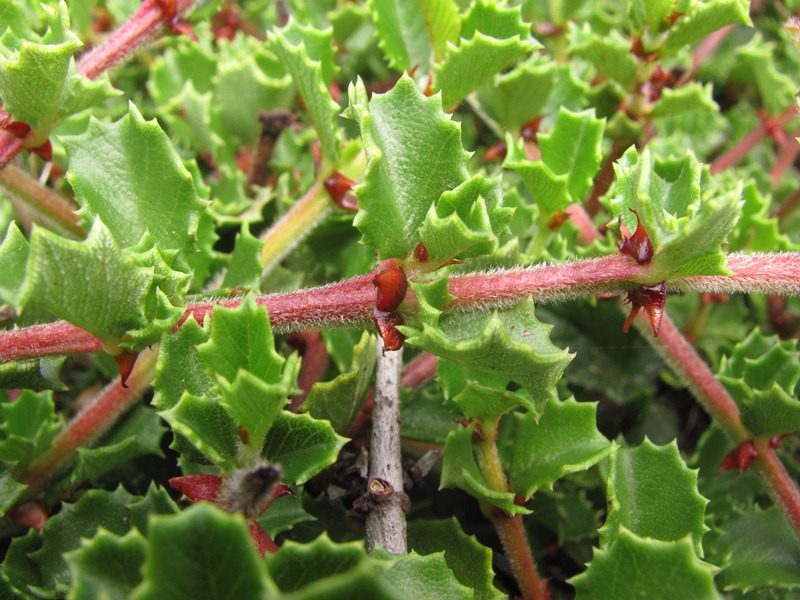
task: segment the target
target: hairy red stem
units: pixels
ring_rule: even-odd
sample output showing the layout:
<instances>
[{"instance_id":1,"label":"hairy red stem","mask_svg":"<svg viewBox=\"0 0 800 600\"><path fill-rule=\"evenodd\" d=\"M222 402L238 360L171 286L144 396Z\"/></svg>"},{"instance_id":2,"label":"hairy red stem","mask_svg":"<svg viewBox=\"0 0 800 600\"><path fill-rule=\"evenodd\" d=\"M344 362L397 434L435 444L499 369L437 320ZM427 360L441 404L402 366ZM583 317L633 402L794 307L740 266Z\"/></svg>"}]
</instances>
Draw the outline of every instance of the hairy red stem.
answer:
<instances>
[{"instance_id":1,"label":"hairy red stem","mask_svg":"<svg viewBox=\"0 0 800 600\"><path fill-rule=\"evenodd\" d=\"M760 457L751 465L765 483L768 490L778 505L782 508L785 515L792 524L796 532L800 535L800 491L796 483L786 470L775 450L769 447L767 442L759 439L755 443Z\"/></svg>"}]
</instances>

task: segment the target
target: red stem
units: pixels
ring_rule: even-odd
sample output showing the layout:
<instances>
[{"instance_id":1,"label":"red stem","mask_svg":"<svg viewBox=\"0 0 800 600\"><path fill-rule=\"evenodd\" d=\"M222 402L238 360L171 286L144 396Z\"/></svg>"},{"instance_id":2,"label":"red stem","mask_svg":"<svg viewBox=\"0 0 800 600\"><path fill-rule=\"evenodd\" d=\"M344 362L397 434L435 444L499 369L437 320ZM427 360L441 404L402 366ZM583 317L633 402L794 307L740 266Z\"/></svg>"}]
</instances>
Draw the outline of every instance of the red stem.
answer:
<instances>
[{"instance_id":1,"label":"red stem","mask_svg":"<svg viewBox=\"0 0 800 600\"><path fill-rule=\"evenodd\" d=\"M793 131L787 138L780 148L775 162L771 170L771 186L773 190L777 188L786 172L794 163L800 152L800 144L797 140L800 135L800 131Z\"/></svg>"},{"instance_id":2,"label":"red stem","mask_svg":"<svg viewBox=\"0 0 800 600\"><path fill-rule=\"evenodd\" d=\"M547 590L546 583L539 576L525 531L522 517L518 515L510 518L499 517L492 520L502 544L506 555L511 563L513 572L522 592L523 596L526 600L549 600L550 596Z\"/></svg>"},{"instance_id":3,"label":"red stem","mask_svg":"<svg viewBox=\"0 0 800 600\"><path fill-rule=\"evenodd\" d=\"M778 505L782 508L785 515L792 524L796 532L800 535L800 492L795 481L787 472L774 449L770 448L765 440L756 440L755 445L759 453L759 458L751 465L765 483L768 490Z\"/></svg>"},{"instance_id":4,"label":"red stem","mask_svg":"<svg viewBox=\"0 0 800 600\"><path fill-rule=\"evenodd\" d=\"M754 148L767 136L774 127L783 128L797 113L797 107L793 105L784 110L771 124L762 119L757 127L741 140L732 148L727 152L711 163L710 170L712 175L736 165Z\"/></svg>"}]
</instances>

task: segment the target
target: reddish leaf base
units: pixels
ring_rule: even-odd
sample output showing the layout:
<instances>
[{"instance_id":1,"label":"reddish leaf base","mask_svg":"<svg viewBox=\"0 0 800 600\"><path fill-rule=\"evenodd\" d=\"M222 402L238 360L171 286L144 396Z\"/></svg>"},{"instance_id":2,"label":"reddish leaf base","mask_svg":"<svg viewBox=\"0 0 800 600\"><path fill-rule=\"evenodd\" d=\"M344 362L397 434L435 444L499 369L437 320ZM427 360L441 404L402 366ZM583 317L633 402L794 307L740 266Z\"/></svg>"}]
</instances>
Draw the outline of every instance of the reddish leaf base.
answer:
<instances>
[{"instance_id":1,"label":"reddish leaf base","mask_svg":"<svg viewBox=\"0 0 800 600\"><path fill-rule=\"evenodd\" d=\"M353 211L358 211L358 204L356 196L353 194L352 189L354 182L338 172L334 172L331 176L326 179L323 184L327 192L335 204L341 208Z\"/></svg>"},{"instance_id":2,"label":"reddish leaf base","mask_svg":"<svg viewBox=\"0 0 800 600\"><path fill-rule=\"evenodd\" d=\"M31 131L31 127L26 123L19 121L10 121L10 114L0 109L0 126L15 137L21 140L25 139ZM39 156L44 160L48 162L52 160L52 146L49 139L40 145L35 147L26 148L31 152Z\"/></svg>"},{"instance_id":3,"label":"reddish leaf base","mask_svg":"<svg viewBox=\"0 0 800 600\"><path fill-rule=\"evenodd\" d=\"M177 15L177 9L176 0L153 0L161 11L165 25L172 33L179 35L185 35L197 43L198 39L191 25L185 20Z\"/></svg>"},{"instance_id":4,"label":"reddish leaf base","mask_svg":"<svg viewBox=\"0 0 800 600\"><path fill-rule=\"evenodd\" d=\"M399 265L381 270L374 278L372 282L377 289L376 304L377 311L386 312L391 312L396 310L405 298L408 288L408 282L404 270Z\"/></svg>"},{"instance_id":5,"label":"reddish leaf base","mask_svg":"<svg viewBox=\"0 0 800 600\"><path fill-rule=\"evenodd\" d=\"M653 286L647 286L643 285L627 294L626 303L630 303L633 306L623 328L626 333L636 317L643 307L649 319L654 336L658 336L660 330L661 320L663 315L666 296L666 288L665 283L663 281Z\"/></svg>"},{"instance_id":6,"label":"reddish leaf base","mask_svg":"<svg viewBox=\"0 0 800 600\"><path fill-rule=\"evenodd\" d=\"M119 367L120 373L120 383L123 388L127 388L127 381L133 369L139 353L129 350L123 350L122 352L114 356L114 358Z\"/></svg>"},{"instance_id":7,"label":"reddish leaf base","mask_svg":"<svg viewBox=\"0 0 800 600\"><path fill-rule=\"evenodd\" d=\"M646 264L651 261L654 253L653 246L645 229L642 225L637 212L633 209L629 209L637 216L637 228L632 236L623 224L621 214L618 220L622 239L618 246L621 253L631 257L639 264Z\"/></svg>"},{"instance_id":8,"label":"reddish leaf base","mask_svg":"<svg viewBox=\"0 0 800 600\"><path fill-rule=\"evenodd\" d=\"M28 501L18 505L7 515L13 521L22 525L33 528L38 531L41 531L47 521L48 515L43 503L35 501Z\"/></svg>"},{"instance_id":9,"label":"reddish leaf base","mask_svg":"<svg viewBox=\"0 0 800 600\"><path fill-rule=\"evenodd\" d=\"M740 472L749 468L754 461L760 456L752 440L746 440L726 455L717 471L719 473L728 470L736 469ZM769 447L774 449L779 447L783 436L773 436L769 441Z\"/></svg>"},{"instance_id":10,"label":"reddish leaf base","mask_svg":"<svg viewBox=\"0 0 800 600\"><path fill-rule=\"evenodd\" d=\"M180 492L192 502L205 501L215 504L223 482L220 477L206 474L200 474L172 478L168 481L172 488ZM262 557L267 553L275 553L280 549L257 521L253 519L249 523L250 536ZM287 484L277 484L270 500L263 510L265 510L277 499L285 495L294 494Z\"/></svg>"}]
</instances>

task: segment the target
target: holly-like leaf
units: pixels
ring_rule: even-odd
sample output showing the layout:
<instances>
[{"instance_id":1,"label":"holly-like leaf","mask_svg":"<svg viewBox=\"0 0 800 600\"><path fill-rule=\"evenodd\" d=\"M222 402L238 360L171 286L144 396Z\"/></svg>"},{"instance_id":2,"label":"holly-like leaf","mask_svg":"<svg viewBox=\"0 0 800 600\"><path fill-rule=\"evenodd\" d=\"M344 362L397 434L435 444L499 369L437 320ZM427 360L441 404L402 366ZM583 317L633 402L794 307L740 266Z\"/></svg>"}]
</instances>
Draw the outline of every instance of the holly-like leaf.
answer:
<instances>
[{"instance_id":1,"label":"holly-like leaf","mask_svg":"<svg viewBox=\"0 0 800 600\"><path fill-rule=\"evenodd\" d=\"M317 382L312 388L303 405L310 415L316 419L328 420L335 431L340 434L344 434L361 408L372 381L375 365L376 339L367 332L363 332L360 341L354 346L351 368L329 382Z\"/></svg>"},{"instance_id":2,"label":"holly-like leaf","mask_svg":"<svg viewBox=\"0 0 800 600\"><path fill-rule=\"evenodd\" d=\"M788 236L780 231L776 217L770 214L771 208L770 198L761 194L754 180L745 182L741 193L745 201L743 207L741 217L738 221L736 227L729 237L728 252L744 250L751 252L767 252L795 250L797 246Z\"/></svg>"},{"instance_id":3,"label":"holly-like leaf","mask_svg":"<svg viewBox=\"0 0 800 600\"><path fill-rule=\"evenodd\" d=\"M443 551L446 563L458 580L473 591L475 600L500 600L507 597L494 587L491 550L478 542L475 537L464 534L458 522L453 518L447 520L411 520L408 524L408 545L421 555Z\"/></svg>"},{"instance_id":4,"label":"holly-like leaf","mask_svg":"<svg viewBox=\"0 0 800 600\"><path fill-rule=\"evenodd\" d=\"M283 592L294 592L318 581L323 580L348 572L368 560L363 544L358 542L338 543L331 541L327 534L323 534L307 544L300 544L290 540L283 545L280 552L267 555L265 559L267 570L277 586Z\"/></svg>"},{"instance_id":5,"label":"holly-like leaf","mask_svg":"<svg viewBox=\"0 0 800 600\"><path fill-rule=\"evenodd\" d=\"M592 403L579 403L572 398L563 401L552 401L547 403L538 424L532 413L518 413L514 415L516 420L509 473L512 488L527 499L538 489L552 489L553 483L567 473L585 470L607 456L611 448L611 442L596 429L596 405Z\"/></svg>"},{"instance_id":6,"label":"holly-like leaf","mask_svg":"<svg viewBox=\"0 0 800 600\"><path fill-rule=\"evenodd\" d=\"M391 565L383 574L384 579L393 587L401 593L410 598L422 598L430 595L431 590L436 590L436 594L441 598L470 600L474 598L473 591L458 580L446 562L443 552L435 552L422 556L413 551L403 555L395 555L379 548L372 554L375 558L391 561Z\"/></svg>"},{"instance_id":7,"label":"holly-like leaf","mask_svg":"<svg viewBox=\"0 0 800 600\"><path fill-rule=\"evenodd\" d=\"M443 264L455 257L466 258L494 252L499 245L498 235L505 233L514 209L503 206L502 188L499 181L487 179L481 176L474 176L451 191L445 191L429 210L419 232L430 259L436 264Z\"/></svg>"},{"instance_id":8,"label":"holly-like leaf","mask_svg":"<svg viewBox=\"0 0 800 600\"><path fill-rule=\"evenodd\" d=\"M275 539L278 534L289 530L298 524L315 520L315 517L304 509L300 498L287 494L275 500L269 505L269 509L263 512L258 518L258 522L271 538Z\"/></svg>"},{"instance_id":9,"label":"holly-like leaf","mask_svg":"<svg viewBox=\"0 0 800 600\"><path fill-rule=\"evenodd\" d=\"M13 221L8 226L3 241L0 245L0 264L4 265L0 273L0 301L13 305L17 304L18 295L24 280L30 248L29 243Z\"/></svg>"},{"instance_id":10,"label":"holly-like leaf","mask_svg":"<svg viewBox=\"0 0 800 600\"><path fill-rule=\"evenodd\" d=\"M370 3L374 21L378 31L379 46L385 55L391 67L398 71L409 71L416 68L423 73L429 72L433 59L439 60L447 42L456 40L459 24L457 11L452 3L441 0L423 0L408 3L401 0L374 0Z\"/></svg>"},{"instance_id":11,"label":"holly-like leaf","mask_svg":"<svg viewBox=\"0 0 800 600\"><path fill-rule=\"evenodd\" d=\"M148 547L147 540L136 530L131 530L126 535L119 537L101 529L91 540L86 540L80 548L67 553L66 558L72 574L72 585L69 597L75 600L90 600L103 597L112 600L125 600L131 597L132 591L142 580L141 569L144 564Z\"/></svg>"},{"instance_id":12,"label":"holly-like leaf","mask_svg":"<svg viewBox=\"0 0 800 600\"><path fill-rule=\"evenodd\" d=\"M109 229L117 244L123 249L137 245L147 230L160 250L177 250L182 261L195 250L196 233L200 216L206 205L198 196L191 174L183 165L177 152L156 121L145 121L135 106L130 103L128 114L112 124L91 118L84 134L62 138L69 157L68 179L76 194L84 219L91 224L99 216Z\"/></svg>"},{"instance_id":13,"label":"holly-like leaf","mask_svg":"<svg viewBox=\"0 0 800 600\"><path fill-rule=\"evenodd\" d=\"M656 36L667 28L669 23L668 19L672 14L675 9L675 0L635 0L628 5L628 16L634 29L641 29L646 27L652 36Z\"/></svg>"},{"instance_id":14,"label":"holly-like leaf","mask_svg":"<svg viewBox=\"0 0 800 600\"><path fill-rule=\"evenodd\" d=\"M131 596L137 600L206 598L210 600L234 598L257 598L265 596L272 586L262 566L256 549L251 540L244 520L241 516L224 513L209 503L201 502L176 515L154 517L149 528L149 546L143 572L143 581Z\"/></svg>"},{"instance_id":15,"label":"holly-like leaf","mask_svg":"<svg viewBox=\"0 0 800 600\"><path fill-rule=\"evenodd\" d=\"M24 41L14 40L7 34L2 37L7 48L0 49L0 96L4 110L10 112L14 120L23 122L31 126L35 140L30 144L37 145L45 142L52 129L61 119L95 105L118 93L110 86L107 76L102 76L93 82L77 73L72 55L82 45L76 35L70 31L67 5L62 1L57 5L43 8L47 15L49 30L40 40L35 42L28 39Z\"/></svg>"},{"instance_id":16,"label":"holly-like leaf","mask_svg":"<svg viewBox=\"0 0 800 600\"><path fill-rule=\"evenodd\" d=\"M800 379L800 358L795 340L781 340L776 336L765 336L755 328L747 337L735 346L731 353L723 357L718 372L718 377L739 406L742 422L755 436L767 437L800 431L800 405L796 393L797 384Z\"/></svg>"},{"instance_id":17,"label":"holly-like leaf","mask_svg":"<svg viewBox=\"0 0 800 600\"><path fill-rule=\"evenodd\" d=\"M335 66L331 41L332 29L321 31L301 25L292 19L284 28L271 31L269 38L269 46L290 73L307 108L309 117L315 126L320 141L323 157L332 162L338 159L340 152L340 131L336 121L340 106L331 98L328 87L335 72Z\"/></svg>"},{"instance_id":18,"label":"holly-like leaf","mask_svg":"<svg viewBox=\"0 0 800 600\"><path fill-rule=\"evenodd\" d=\"M763 105L769 114L776 116L793 104L795 91L795 87L791 78L777 69L774 57L777 50L775 43L766 43L761 34L755 34L747 45L736 49L738 71L746 71L748 79L752 80L758 90Z\"/></svg>"},{"instance_id":19,"label":"holly-like leaf","mask_svg":"<svg viewBox=\"0 0 800 600\"><path fill-rule=\"evenodd\" d=\"M761 589L800 591L800 548L796 537L787 525L785 518L776 507L763 511L754 506L750 511L739 515L726 523L723 531L715 546L715 554L724 567L715 579L720 588L727 591L736 590L743 592Z\"/></svg>"},{"instance_id":20,"label":"holly-like leaf","mask_svg":"<svg viewBox=\"0 0 800 600\"><path fill-rule=\"evenodd\" d=\"M17 463L24 466L50 448L62 425L61 421L56 416L52 393L48 392L35 393L31 390L26 390L12 403L3 403L0 407L0 458L5 463Z\"/></svg>"},{"instance_id":21,"label":"holly-like leaf","mask_svg":"<svg viewBox=\"0 0 800 600\"><path fill-rule=\"evenodd\" d=\"M602 74L616 81L626 88L632 90L636 82L637 62L631 51L630 42L622 37L618 30L612 29L608 34L601 34L593 31L589 23L584 23L580 26L571 23L569 27L570 50L571 54L585 59L589 62Z\"/></svg>"},{"instance_id":22,"label":"holly-like leaf","mask_svg":"<svg viewBox=\"0 0 800 600\"><path fill-rule=\"evenodd\" d=\"M462 23L458 45L448 44L445 59L434 67L435 74L434 81L436 89L441 91L443 105L449 109L520 57L542 46L530 36L530 25L522 22L519 7L506 8L481 0L477 0L471 6Z\"/></svg>"},{"instance_id":23,"label":"holly-like leaf","mask_svg":"<svg viewBox=\"0 0 800 600\"><path fill-rule=\"evenodd\" d=\"M486 313L453 313L433 324L425 323L419 329L405 326L401 329L407 337L406 342L471 369L502 377L524 386L531 395L536 411L540 412L547 400L555 398L555 386L572 357L568 351L560 349L551 343L549 337L551 326L543 324L535 318L533 302L529 299L513 308L502 312Z\"/></svg>"},{"instance_id":24,"label":"holly-like leaf","mask_svg":"<svg viewBox=\"0 0 800 600\"><path fill-rule=\"evenodd\" d=\"M174 334L165 337L159 348L154 385L153 406L162 411L172 408L178 403L185 392L198 396L203 396L211 392L215 382L208 373L205 364L195 347L209 340L209 335L196 321L191 315Z\"/></svg>"},{"instance_id":25,"label":"holly-like leaf","mask_svg":"<svg viewBox=\"0 0 800 600\"><path fill-rule=\"evenodd\" d=\"M162 293L159 297L153 283L154 271L137 265L135 255L120 248L102 221L97 219L87 239L82 242L73 242L39 228L33 230L26 280L19 297L19 303L37 305L99 337L112 353L134 334L136 330L148 331L150 335L137 337L136 341L140 347L159 340L161 332L168 330L182 314L182 309L171 306Z\"/></svg>"},{"instance_id":26,"label":"holly-like leaf","mask_svg":"<svg viewBox=\"0 0 800 600\"><path fill-rule=\"evenodd\" d=\"M411 78L403 76L388 93L373 95L369 101L363 81L351 85L349 91L350 105L345 114L358 122L367 159L367 169L363 182L354 188L360 206L353 224L361 231L365 243L376 250L380 259L408 257L420 242L419 230L430 208L444 192L455 188L468 179L467 162L469 157L461 145L460 127L443 110L439 96L427 98L420 92Z\"/></svg>"},{"instance_id":27,"label":"holly-like leaf","mask_svg":"<svg viewBox=\"0 0 800 600\"><path fill-rule=\"evenodd\" d=\"M261 254L264 242L250 234L248 223L243 223L242 228L235 241L233 252L221 288L233 289L242 287L255 290L259 289L262 269Z\"/></svg>"},{"instance_id":28,"label":"holly-like leaf","mask_svg":"<svg viewBox=\"0 0 800 600\"><path fill-rule=\"evenodd\" d=\"M747 0L707 0L702 2L696 0L689 3L689 9L671 28L661 52L662 56L674 53L682 47L700 40L717 30L727 25L736 24L752 25L749 15L749 4Z\"/></svg>"},{"instance_id":29,"label":"holly-like leaf","mask_svg":"<svg viewBox=\"0 0 800 600\"><path fill-rule=\"evenodd\" d=\"M668 542L677 542L690 536L696 552L702 557L702 538L707 528L704 522L705 507L708 501L697 492L697 472L687 468L681 458L675 442L658 448L647 439L639 446L631 449L616 447L612 451L607 491L609 510L606 522L601 530L601 548L613 547L624 531L640 536Z\"/></svg>"},{"instance_id":30,"label":"holly-like leaf","mask_svg":"<svg viewBox=\"0 0 800 600\"><path fill-rule=\"evenodd\" d=\"M708 112L715 112L720 109L712 97L712 88L710 84L702 85L697 82L691 82L678 88L665 88L658 99L653 104L650 114L654 118L670 116L693 110Z\"/></svg>"},{"instance_id":31,"label":"holly-like leaf","mask_svg":"<svg viewBox=\"0 0 800 600\"><path fill-rule=\"evenodd\" d=\"M481 502L501 508L511 515L522 514L528 514L529 510L514 503L515 496L512 492L494 490L489 485L481 473L475 457L473 445L473 435L476 425L473 423L467 427L456 429L449 434L445 443L440 486L444 488L449 487L459 488L467 492Z\"/></svg>"},{"instance_id":32,"label":"holly-like leaf","mask_svg":"<svg viewBox=\"0 0 800 600\"><path fill-rule=\"evenodd\" d=\"M709 178L702 175L701 167L691 153L680 159L661 162L655 162L646 148L641 155L632 146L615 165L616 186L607 202L615 218L619 215L630 232L636 230L638 217L654 248L651 275L646 283L654 283L674 277L727 274L721 246L734 228L741 213L740 186L729 189L713 189ZM635 216L629 209L638 211Z\"/></svg>"},{"instance_id":33,"label":"holly-like leaf","mask_svg":"<svg viewBox=\"0 0 800 600\"><path fill-rule=\"evenodd\" d=\"M339 452L348 439L337 435L328 421L314 419L308 414L294 414L284 411L278 415L269 432L263 450L264 457L272 463L281 465L284 476L284 481L302 484L328 466L335 462Z\"/></svg>"},{"instance_id":34,"label":"holly-like leaf","mask_svg":"<svg viewBox=\"0 0 800 600\"><path fill-rule=\"evenodd\" d=\"M588 569L569 581L577 590L576 600L604 600L610 598L622 600L639 600L644 597L662 600L674 598L693 598L716 599L720 597L714 585L712 567L698 559L694 551L692 541L689 537L673 542L668 542L640 537L622 527L614 544L605 549L596 550Z\"/></svg>"},{"instance_id":35,"label":"holly-like leaf","mask_svg":"<svg viewBox=\"0 0 800 600\"><path fill-rule=\"evenodd\" d=\"M65 390L69 388L58 377L66 356L47 356L38 359L26 360L17 360L12 362L0 363L0 389L39 389Z\"/></svg>"}]
</instances>

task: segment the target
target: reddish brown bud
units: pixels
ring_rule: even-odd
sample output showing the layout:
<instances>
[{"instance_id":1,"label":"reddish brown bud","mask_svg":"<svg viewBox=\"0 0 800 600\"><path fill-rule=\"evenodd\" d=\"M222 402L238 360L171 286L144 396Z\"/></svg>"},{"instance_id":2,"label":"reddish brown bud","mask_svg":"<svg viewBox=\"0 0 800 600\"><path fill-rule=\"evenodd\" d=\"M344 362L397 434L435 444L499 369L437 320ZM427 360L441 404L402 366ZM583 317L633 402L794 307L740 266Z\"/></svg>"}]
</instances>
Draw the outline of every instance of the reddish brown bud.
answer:
<instances>
[{"instance_id":1,"label":"reddish brown bud","mask_svg":"<svg viewBox=\"0 0 800 600\"><path fill-rule=\"evenodd\" d=\"M52 159L52 145L49 139L41 145L35 148L32 148L31 151L47 162L50 162Z\"/></svg>"},{"instance_id":2,"label":"reddish brown bud","mask_svg":"<svg viewBox=\"0 0 800 600\"><path fill-rule=\"evenodd\" d=\"M422 242L414 249L414 255L418 262L422 263L427 261L429 258L429 254L427 249Z\"/></svg>"},{"instance_id":3,"label":"reddish brown bud","mask_svg":"<svg viewBox=\"0 0 800 600\"><path fill-rule=\"evenodd\" d=\"M377 289L376 308L382 312L391 312L395 310L399 307L406 295L408 288L408 284L404 270L398 266L393 268L383 270L372 280Z\"/></svg>"},{"instance_id":4,"label":"reddish brown bud","mask_svg":"<svg viewBox=\"0 0 800 600\"><path fill-rule=\"evenodd\" d=\"M548 230L556 230L560 228L570 218L568 213L560 211L553 215L548 225Z\"/></svg>"},{"instance_id":5,"label":"reddish brown bud","mask_svg":"<svg viewBox=\"0 0 800 600\"><path fill-rule=\"evenodd\" d=\"M648 316L654 336L658 336L666 298L666 286L664 281L650 287L643 285L636 289L628 293L626 301L632 305L631 311L626 321L623 330L627 332L641 308L644 308Z\"/></svg>"},{"instance_id":6,"label":"reddish brown bud","mask_svg":"<svg viewBox=\"0 0 800 600\"><path fill-rule=\"evenodd\" d=\"M395 327L402 324L402 318L395 312L384 312L374 309L372 319L375 324L379 334L383 341L384 345L383 351L395 351L400 349L406 337Z\"/></svg>"},{"instance_id":7,"label":"reddish brown bud","mask_svg":"<svg viewBox=\"0 0 800 600\"><path fill-rule=\"evenodd\" d=\"M9 512L8 517L13 521L22 525L41 531L47 521L48 515L45 506L42 502L34 501L28 501L20 504L15 507Z\"/></svg>"},{"instance_id":8,"label":"reddish brown bud","mask_svg":"<svg viewBox=\"0 0 800 600\"><path fill-rule=\"evenodd\" d=\"M757 450L754 445L752 440L746 440L727 454L719 468L718 472L735 469L741 471L749 468L752 463L759 455Z\"/></svg>"},{"instance_id":9,"label":"reddish brown bud","mask_svg":"<svg viewBox=\"0 0 800 600\"><path fill-rule=\"evenodd\" d=\"M502 140L497 142L488 149L483 158L483 162L490 162L499 161L504 159L507 153L507 145L505 141Z\"/></svg>"},{"instance_id":10,"label":"reddish brown bud","mask_svg":"<svg viewBox=\"0 0 800 600\"><path fill-rule=\"evenodd\" d=\"M139 353L127 349L114 356L114 358L119 367L120 375L120 383L123 388L127 388L127 381L132 371Z\"/></svg>"},{"instance_id":11,"label":"reddish brown bud","mask_svg":"<svg viewBox=\"0 0 800 600\"><path fill-rule=\"evenodd\" d=\"M629 256L635 260L638 264L646 264L651 261L654 253L653 246L645 229L642 225L637 212L633 209L629 209L637 216L637 227L633 235L630 235L628 231L622 223L621 216L619 218L620 231L622 236L622 240L618 245L620 252Z\"/></svg>"},{"instance_id":12,"label":"reddish brown bud","mask_svg":"<svg viewBox=\"0 0 800 600\"><path fill-rule=\"evenodd\" d=\"M19 139L24 139L28 134L31 130L31 126L26 123L19 121L11 121L4 126L4 130L5 129L15 137Z\"/></svg>"},{"instance_id":13,"label":"reddish brown bud","mask_svg":"<svg viewBox=\"0 0 800 600\"><path fill-rule=\"evenodd\" d=\"M782 440L784 436L782 435L775 435L777 436L773 436L769 439L768 444L770 448L775 449L779 448L782 442Z\"/></svg>"},{"instance_id":14,"label":"reddish brown bud","mask_svg":"<svg viewBox=\"0 0 800 600\"><path fill-rule=\"evenodd\" d=\"M524 140L529 141L535 142L537 139L539 127L543 116L538 116L533 119L522 126L520 130L520 135Z\"/></svg>"},{"instance_id":15,"label":"reddish brown bud","mask_svg":"<svg viewBox=\"0 0 800 600\"><path fill-rule=\"evenodd\" d=\"M351 190L354 184L354 182L338 172L334 172L331 176L326 179L323 184L327 192L335 204L341 208L354 211L358 209L357 199Z\"/></svg>"}]
</instances>

